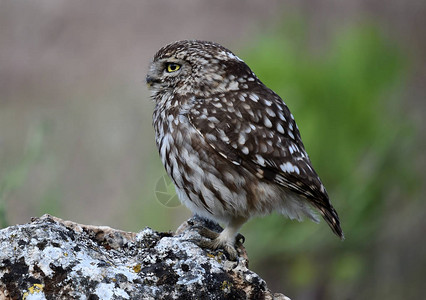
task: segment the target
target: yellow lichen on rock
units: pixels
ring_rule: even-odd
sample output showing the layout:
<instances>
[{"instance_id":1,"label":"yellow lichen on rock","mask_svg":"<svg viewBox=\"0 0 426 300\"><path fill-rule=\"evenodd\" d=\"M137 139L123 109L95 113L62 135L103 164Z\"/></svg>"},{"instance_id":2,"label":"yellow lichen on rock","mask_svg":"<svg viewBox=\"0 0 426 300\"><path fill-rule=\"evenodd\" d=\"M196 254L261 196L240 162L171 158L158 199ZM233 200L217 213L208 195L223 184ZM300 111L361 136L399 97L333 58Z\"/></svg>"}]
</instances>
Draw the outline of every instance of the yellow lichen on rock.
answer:
<instances>
[{"instance_id":1,"label":"yellow lichen on rock","mask_svg":"<svg viewBox=\"0 0 426 300\"><path fill-rule=\"evenodd\" d=\"M141 270L141 264L137 263L139 264L137 264L132 268L135 273L139 273Z\"/></svg>"},{"instance_id":2,"label":"yellow lichen on rock","mask_svg":"<svg viewBox=\"0 0 426 300\"><path fill-rule=\"evenodd\" d=\"M33 284L28 290L28 292L25 292L23 295L22 299L25 300L29 295L33 295L34 294L43 292L44 285L42 284Z\"/></svg>"}]
</instances>

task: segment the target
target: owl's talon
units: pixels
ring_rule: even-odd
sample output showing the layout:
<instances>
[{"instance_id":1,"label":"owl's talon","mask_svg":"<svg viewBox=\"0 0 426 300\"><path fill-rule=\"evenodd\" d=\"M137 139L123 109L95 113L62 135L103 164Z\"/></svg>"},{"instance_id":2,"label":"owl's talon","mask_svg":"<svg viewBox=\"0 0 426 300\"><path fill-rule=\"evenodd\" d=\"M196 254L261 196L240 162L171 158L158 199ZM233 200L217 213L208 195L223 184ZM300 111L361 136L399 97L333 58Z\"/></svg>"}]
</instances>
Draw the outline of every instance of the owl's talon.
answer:
<instances>
[{"instance_id":1,"label":"owl's talon","mask_svg":"<svg viewBox=\"0 0 426 300\"><path fill-rule=\"evenodd\" d=\"M245 240L245 238L242 234L238 233L236 237L236 243L244 244Z\"/></svg>"},{"instance_id":2,"label":"owl's talon","mask_svg":"<svg viewBox=\"0 0 426 300\"><path fill-rule=\"evenodd\" d=\"M236 261L238 256L237 250L233 247L228 245L225 245L224 248L225 251L228 256L229 260L234 261Z\"/></svg>"}]
</instances>

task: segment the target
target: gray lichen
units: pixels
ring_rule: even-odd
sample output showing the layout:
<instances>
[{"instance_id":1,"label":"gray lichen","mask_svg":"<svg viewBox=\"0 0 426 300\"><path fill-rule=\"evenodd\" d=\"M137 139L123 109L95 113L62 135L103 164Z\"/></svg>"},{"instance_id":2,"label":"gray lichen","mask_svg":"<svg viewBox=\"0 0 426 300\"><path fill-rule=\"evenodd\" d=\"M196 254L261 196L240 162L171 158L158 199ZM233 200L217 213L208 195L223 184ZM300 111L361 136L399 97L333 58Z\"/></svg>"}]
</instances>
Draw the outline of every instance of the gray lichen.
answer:
<instances>
[{"instance_id":1,"label":"gray lichen","mask_svg":"<svg viewBox=\"0 0 426 300\"><path fill-rule=\"evenodd\" d=\"M147 227L139 233L122 232L109 227L84 225L62 220L45 214L43 217L34 219L28 224L13 226L0 230L0 299L24 299L28 300L41 299L289 299L281 294L272 294L268 289L264 280L247 268L248 262L244 249L240 246L240 257L237 262L229 261L221 251L209 252L200 248L191 241L198 233L192 226L203 221L196 219L191 219L183 224L175 234L157 232Z\"/></svg>"}]
</instances>

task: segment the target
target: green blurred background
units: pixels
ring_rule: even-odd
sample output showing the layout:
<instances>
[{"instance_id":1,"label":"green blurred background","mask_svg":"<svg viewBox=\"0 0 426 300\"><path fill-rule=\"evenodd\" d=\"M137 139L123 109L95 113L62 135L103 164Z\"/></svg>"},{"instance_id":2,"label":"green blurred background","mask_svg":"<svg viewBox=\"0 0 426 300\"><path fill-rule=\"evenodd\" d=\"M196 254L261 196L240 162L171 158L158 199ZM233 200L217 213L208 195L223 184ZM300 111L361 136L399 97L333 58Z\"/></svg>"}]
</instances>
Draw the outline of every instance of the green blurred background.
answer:
<instances>
[{"instance_id":1,"label":"green blurred background","mask_svg":"<svg viewBox=\"0 0 426 300\"><path fill-rule=\"evenodd\" d=\"M146 226L163 231L173 230L191 215L173 196L155 147L151 118L153 108L144 83L147 66L156 50L166 43L187 38L217 41L231 49L249 64L263 82L280 94L295 115L307 150L316 169L320 175L341 218L347 240L340 242L324 223L293 222L276 215L250 221L243 228L251 268L265 279L272 291L281 292L294 299L420 299L424 297L424 282L426 278L426 225L425 182L426 43L426 2L413 0L401 1L362 0L342 1L243 1L193 1L68 1L62 0L24 1L0 0L0 227L28 222L31 217L47 213L82 223L107 225L129 231L138 231Z\"/></svg>"}]
</instances>

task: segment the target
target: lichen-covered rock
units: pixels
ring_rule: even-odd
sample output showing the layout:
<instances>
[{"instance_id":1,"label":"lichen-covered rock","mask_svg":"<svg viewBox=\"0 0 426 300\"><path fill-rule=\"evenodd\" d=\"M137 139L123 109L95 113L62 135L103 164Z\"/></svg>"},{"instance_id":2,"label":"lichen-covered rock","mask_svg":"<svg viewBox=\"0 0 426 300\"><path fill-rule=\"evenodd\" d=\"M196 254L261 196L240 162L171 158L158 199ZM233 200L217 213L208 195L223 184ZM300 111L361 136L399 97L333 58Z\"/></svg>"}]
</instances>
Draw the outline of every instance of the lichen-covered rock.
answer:
<instances>
[{"instance_id":1,"label":"lichen-covered rock","mask_svg":"<svg viewBox=\"0 0 426 300\"><path fill-rule=\"evenodd\" d=\"M289 299L281 294L272 294L262 279L247 268L247 257L242 246L240 246L240 257L237 262L229 261L221 251L209 252L198 247L190 240L197 237L198 233L193 228L194 223L200 225L201 220L191 219L182 225L176 234L157 232L147 228L138 233L123 232L104 226L83 225L46 215L42 217L34 219L28 224L13 226L0 230L0 299L187 299Z\"/></svg>"}]
</instances>

